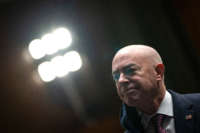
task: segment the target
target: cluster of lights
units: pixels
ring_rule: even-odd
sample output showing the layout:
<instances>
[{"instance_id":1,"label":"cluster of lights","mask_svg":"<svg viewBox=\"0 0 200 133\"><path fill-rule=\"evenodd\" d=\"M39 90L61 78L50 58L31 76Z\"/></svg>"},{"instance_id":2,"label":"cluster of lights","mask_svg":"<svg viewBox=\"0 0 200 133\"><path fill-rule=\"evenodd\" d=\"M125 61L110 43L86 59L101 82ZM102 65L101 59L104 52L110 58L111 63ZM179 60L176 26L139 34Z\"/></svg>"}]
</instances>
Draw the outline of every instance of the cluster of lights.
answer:
<instances>
[{"instance_id":1,"label":"cluster of lights","mask_svg":"<svg viewBox=\"0 0 200 133\"><path fill-rule=\"evenodd\" d=\"M79 53L75 51L69 51L62 56L58 56L54 57L49 61L46 61L40 64L39 63L38 70L39 74L42 80L46 82L52 81L53 80L57 77L62 77L66 75L70 72L72 72L76 71L80 69L82 65L82 62ZM31 55L34 59L40 59L44 57L46 55L51 55L57 52L62 49L68 48L71 44L72 40L70 33L67 29L63 28L58 28L60 29L57 29L53 32L45 35L40 39L36 39L32 41L31 42L29 45L29 51Z\"/></svg>"},{"instance_id":2,"label":"cluster of lights","mask_svg":"<svg viewBox=\"0 0 200 133\"><path fill-rule=\"evenodd\" d=\"M54 31L55 32L49 33L45 35L40 39L36 39L32 41L29 45L29 51L31 55L34 59L40 59L46 55L50 55L55 53L59 50L64 49L70 46L72 41L72 39L70 33L67 29L63 28L59 28Z\"/></svg>"}]
</instances>

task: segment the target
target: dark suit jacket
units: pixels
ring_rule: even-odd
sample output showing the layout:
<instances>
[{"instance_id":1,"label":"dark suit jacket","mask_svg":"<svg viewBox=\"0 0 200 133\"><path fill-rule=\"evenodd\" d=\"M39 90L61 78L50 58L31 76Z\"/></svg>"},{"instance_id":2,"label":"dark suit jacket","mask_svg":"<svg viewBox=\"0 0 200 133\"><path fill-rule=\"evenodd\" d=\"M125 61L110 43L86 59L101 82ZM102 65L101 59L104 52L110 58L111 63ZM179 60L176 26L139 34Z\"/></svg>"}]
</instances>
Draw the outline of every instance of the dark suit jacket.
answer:
<instances>
[{"instance_id":1,"label":"dark suit jacket","mask_svg":"<svg viewBox=\"0 0 200 133\"><path fill-rule=\"evenodd\" d=\"M168 90L171 95L172 95L173 107L175 123L175 129L176 133L200 133L200 94L180 94L170 90ZM129 107L124 104L123 103L120 117L120 121L121 125L126 129L125 133L142 133L143 131L143 129L140 120L141 120L139 115L134 107Z\"/></svg>"}]
</instances>

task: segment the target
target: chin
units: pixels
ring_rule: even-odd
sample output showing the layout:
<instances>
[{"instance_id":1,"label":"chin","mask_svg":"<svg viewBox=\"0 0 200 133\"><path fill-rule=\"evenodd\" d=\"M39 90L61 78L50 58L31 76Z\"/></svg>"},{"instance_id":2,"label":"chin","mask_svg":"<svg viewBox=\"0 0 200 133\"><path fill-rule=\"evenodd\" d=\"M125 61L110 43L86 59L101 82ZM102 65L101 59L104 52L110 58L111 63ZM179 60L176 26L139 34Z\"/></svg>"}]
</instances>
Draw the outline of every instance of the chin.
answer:
<instances>
[{"instance_id":1,"label":"chin","mask_svg":"<svg viewBox=\"0 0 200 133\"><path fill-rule=\"evenodd\" d=\"M124 101L126 104L127 105L131 107L136 107L137 105L137 100L135 99L136 100L130 99L126 98L128 99L125 99Z\"/></svg>"}]
</instances>

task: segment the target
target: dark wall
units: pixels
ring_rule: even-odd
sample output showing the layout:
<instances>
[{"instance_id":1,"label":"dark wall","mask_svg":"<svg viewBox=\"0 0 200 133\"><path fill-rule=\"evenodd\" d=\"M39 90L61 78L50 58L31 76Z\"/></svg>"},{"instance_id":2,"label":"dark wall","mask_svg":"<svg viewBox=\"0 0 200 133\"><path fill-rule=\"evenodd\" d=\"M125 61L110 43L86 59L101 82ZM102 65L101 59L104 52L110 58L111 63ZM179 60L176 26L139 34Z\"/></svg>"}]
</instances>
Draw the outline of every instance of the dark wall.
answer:
<instances>
[{"instance_id":1,"label":"dark wall","mask_svg":"<svg viewBox=\"0 0 200 133\"><path fill-rule=\"evenodd\" d=\"M199 92L198 84L199 80L199 58L198 31L199 21L198 8L191 10L196 3L194 1L180 5L178 0L169 2L156 0L150 1L143 0L137 1L131 0L127 1L121 0L114 1L102 0L69 0L17 1L12 1L0 4L0 19L1 17L0 25L1 45L0 43L1 73L0 79L1 87L1 94L0 131L9 133L16 132L24 133L27 132L38 133L46 132L51 133L60 132L78 132L82 133L87 132L107 132L112 133L123 132L119 124L119 112L121 103L117 95L111 74L111 63L114 53L120 48L129 44L138 43L142 43L150 45L156 48L160 53L166 66L166 78L167 88L175 90L179 92ZM82 69L76 73L72 73L64 79L58 79L51 83L45 83L35 79L37 62L32 60L26 53L29 42L34 38L38 38L45 33L50 31L58 26L68 27L73 36L73 43L70 49L74 49L80 52L84 61ZM73 100L70 97L71 92L65 89L73 89L80 99L82 103L83 115L80 110L76 111ZM187 21L191 19L194 21ZM184 7L189 6L189 8Z\"/></svg>"}]
</instances>

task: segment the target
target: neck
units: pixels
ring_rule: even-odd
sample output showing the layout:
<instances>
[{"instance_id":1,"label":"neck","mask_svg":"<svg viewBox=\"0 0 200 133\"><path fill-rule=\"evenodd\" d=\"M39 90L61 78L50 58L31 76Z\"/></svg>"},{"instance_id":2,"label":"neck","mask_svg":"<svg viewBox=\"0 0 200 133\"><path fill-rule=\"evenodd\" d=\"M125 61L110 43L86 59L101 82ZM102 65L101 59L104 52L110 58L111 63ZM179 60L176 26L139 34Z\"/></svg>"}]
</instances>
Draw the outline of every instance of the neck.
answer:
<instances>
[{"instance_id":1,"label":"neck","mask_svg":"<svg viewBox=\"0 0 200 133\"><path fill-rule=\"evenodd\" d=\"M147 101L145 107L144 105L140 107L138 107L139 110L144 113L148 115L151 115L156 113L161 103L164 98L166 91L165 87L159 94L160 95L155 96L155 98L151 100L147 100L148 102Z\"/></svg>"}]
</instances>

